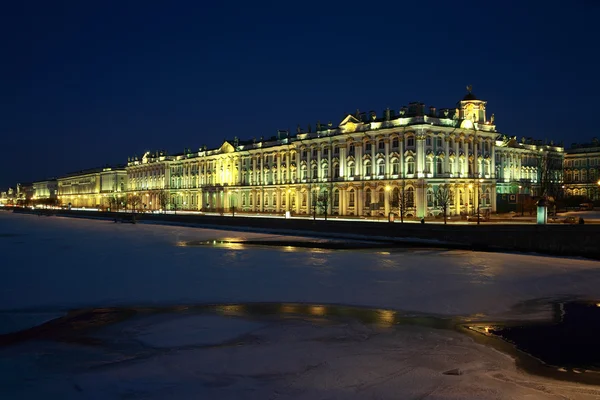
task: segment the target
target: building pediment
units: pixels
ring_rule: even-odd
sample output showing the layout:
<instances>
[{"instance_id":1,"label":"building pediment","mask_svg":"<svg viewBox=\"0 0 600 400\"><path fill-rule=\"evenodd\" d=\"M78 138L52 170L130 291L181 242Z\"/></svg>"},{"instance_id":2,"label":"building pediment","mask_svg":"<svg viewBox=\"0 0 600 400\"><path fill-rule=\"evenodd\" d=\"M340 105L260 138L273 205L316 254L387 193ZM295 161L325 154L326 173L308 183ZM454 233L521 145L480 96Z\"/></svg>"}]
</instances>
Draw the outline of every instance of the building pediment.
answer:
<instances>
[{"instance_id":1,"label":"building pediment","mask_svg":"<svg viewBox=\"0 0 600 400\"><path fill-rule=\"evenodd\" d=\"M233 145L226 141L225 140L219 149L219 153L231 153L235 152L235 149Z\"/></svg>"}]
</instances>

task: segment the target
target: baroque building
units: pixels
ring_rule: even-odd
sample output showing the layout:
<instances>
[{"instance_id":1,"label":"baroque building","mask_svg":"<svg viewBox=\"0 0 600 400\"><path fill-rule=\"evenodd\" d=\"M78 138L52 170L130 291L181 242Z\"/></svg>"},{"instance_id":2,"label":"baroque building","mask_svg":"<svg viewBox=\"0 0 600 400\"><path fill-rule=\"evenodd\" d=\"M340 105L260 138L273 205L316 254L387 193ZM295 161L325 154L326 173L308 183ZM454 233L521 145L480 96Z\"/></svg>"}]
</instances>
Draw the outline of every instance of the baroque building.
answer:
<instances>
[{"instance_id":1,"label":"baroque building","mask_svg":"<svg viewBox=\"0 0 600 400\"><path fill-rule=\"evenodd\" d=\"M56 179L50 179L46 180L33 182L33 195L32 200L36 203L41 203L50 204L57 199L58 193L58 184Z\"/></svg>"},{"instance_id":2,"label":"baroque building","mask_svg":"<svg viewBox=\"0 0 600 400\"><path fill-rule=\"evenodd\" d=\"M590 143L581 144L573 143L566 153L564 163L564 180L566 196L582 196L592 200L600 200L600 141L594 137Z\"/></svg>"},{"instance_id":3,"label":"baroque building","mask_svg":"<svg viewBox=\"0 0 600 400\"><path fill-rule=\"evenodd\" d=\"M58 200L64 205L79 208L93 208L108 207L111 198L116 197L125 196L127 172L123 166L105 167L85 170L65 175L57 179Z\"/></svg>"},{"instance_id":4,"label":"baroque building","mask_svg":"<svg viewBox=\"0 0 600 400\"><path fill-rule=\"evenodd\" d=\"M320 201L331 215L387 215L390 211L397 212L399 201L403 201L406 216L433 216L441 212L435 193L442 186L450 191L449 214L453 215L473 213L476 209L491 211L496 209L496 152L498 145L494 115L487 117L486 102L475 97L470 91L453 109L425 108L424 103L411 103L397 112L387 109L380 117L374 112L349 114L337 125L317 123L314 131L297 129L296 135L281 131L271 139L225 141L218 149L187 150L182 154L168 155L164 152L147 152L141 157L130 158L127 167L128 192L141 195L144 203L151 209L161 208L210 211L230 210L232 206L239 211L253 212L310 214L316 202L326 193L327 201Z\"/></svg>"}]
</instances>

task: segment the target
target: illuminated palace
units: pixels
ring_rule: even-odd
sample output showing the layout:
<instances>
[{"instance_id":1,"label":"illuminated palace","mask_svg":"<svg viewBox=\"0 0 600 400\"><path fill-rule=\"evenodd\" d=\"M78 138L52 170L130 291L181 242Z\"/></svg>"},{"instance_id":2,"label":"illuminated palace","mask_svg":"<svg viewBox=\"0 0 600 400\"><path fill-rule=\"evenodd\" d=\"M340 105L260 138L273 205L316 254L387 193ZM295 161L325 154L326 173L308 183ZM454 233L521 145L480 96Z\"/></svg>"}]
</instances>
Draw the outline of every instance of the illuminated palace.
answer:
<instances>
[{"instance_id":1,"label":"illuminated palace","mask_svg":"<svg viewBox=\"0 0 600 400\"><path fill-rule=\"evenodd\" d=\"M594 137L590 143L573 143L567 151L564 162L565 178L565 192L566 196L581 196L593 200L600 200L600 141Z\"/></svg>"},{"instance_id":2,"label":"illuminated palace","mask_svg":"<svg viewBox=\"0 0 600 400\"><path fill-rule=\"evenodd\" d=\"M64 205L69 205L73 207L84 207L88 208L103 207L109 206L109 201L111 197L121 195L125 198L126 182L126 169L122 167L107 167L91 169L68 174L57 179L58 200Z\"/></svg>"},{"instance_id":3,"label":"illuminated palace","mask_svg":"<svg viewBox=\"0 0 600 400\"><path fill-rule=\"evenodd\" d=\"M347 115L338 125L317 123L315 129L298 130L294 135L284 131L272 138L247 141L233 140L224 142L219 148L185 152L177 155L168 155L164 152L147 152L141 157L131 157L126 167L128 191L140 196L145 207L151 209L169 208L208 211L229 210L234 206L236 211L251 212L310 214L315 203L325 193L328 200L319 205L334 215L386 215L390 212L398 212L398 199L402 198L405 215L421 217L440 214L436 192L442 186L449 191L449 215L455 215L496 210L496 192L509 193L517 182L529 181L532 187L538 183L540 172L533 160L550 153L562 158L562 148L542 145L536 146L504 138L497 132L493 114L488 118L486 114L486 102L476 98L468 87L468 94L451 109L426 108L423 103L411 103L397 112L387 109L379 117L375 112Z\"/></svg>"}]
</instances>

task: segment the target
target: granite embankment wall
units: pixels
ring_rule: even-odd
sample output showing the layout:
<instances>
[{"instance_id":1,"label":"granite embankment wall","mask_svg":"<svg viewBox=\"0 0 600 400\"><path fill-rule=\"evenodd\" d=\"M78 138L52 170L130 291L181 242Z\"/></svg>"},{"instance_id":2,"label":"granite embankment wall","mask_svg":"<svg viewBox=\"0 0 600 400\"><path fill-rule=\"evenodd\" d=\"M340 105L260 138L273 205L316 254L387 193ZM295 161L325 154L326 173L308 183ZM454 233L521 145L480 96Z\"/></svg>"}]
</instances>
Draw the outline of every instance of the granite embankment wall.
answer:
<instances>
[{"instance_id":1,"label":"granite embankment wall","mask_svg":"<svg viewBox=\"0 0 600 400\"><path fill-rule=\"evenodd\" d=\"M451 243L477 250L535 252L546 254L570 256L581 256L600 259L600 224L571 225L559 224L537 225L533 224L513 225L494 223L478 225L456 225L374 222L323 220L246 217L158 214L135 214L136 220L140 222L193 225L200 227L260 230L267 232L290 234L348 237L358 236L380 240L384 237L390 241L400 241L404 242L408 239L425 239ZM130 217L132 214L86 211L50 210L52 215L86 218L119 219ZM37 213L37 211L15 209L15 212Z\"/></svg>"}]
</instances>

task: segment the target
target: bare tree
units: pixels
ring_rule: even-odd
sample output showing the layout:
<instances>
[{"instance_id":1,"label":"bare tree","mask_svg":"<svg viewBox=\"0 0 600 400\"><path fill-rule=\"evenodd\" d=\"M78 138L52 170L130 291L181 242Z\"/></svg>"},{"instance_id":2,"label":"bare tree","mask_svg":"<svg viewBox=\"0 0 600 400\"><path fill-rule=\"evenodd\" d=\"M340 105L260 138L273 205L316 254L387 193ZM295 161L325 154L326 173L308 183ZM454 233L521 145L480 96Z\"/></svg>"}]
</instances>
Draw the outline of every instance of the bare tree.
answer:
<instances>
[{"instance_id":1,"label":"bare tree","mask_svg":"<svg viewBox=\"0 0 600 400\"><path fill-rule=\"evenodd\" d=\"M404 217L407 209L408 201L406 189L406 184L404 179L402 179L398 188L393 191L392 198L392 207L397 207L399 211L400 218L402 224L404 221Z\"/></svg>"},{"instance_id":2,"label":"bare tree","mask_svg":"<svg viewBox=\"0 0 600 400\"><path fill-rule=\"evenodd\" d=\"M137 194L129 194L127 197L127 201L129 205L131 208L132 212L134 212L138 209L141 204L142 200L141 196Z\"/></svg>"},{"instance_id":3,"label":"bare tree","mask_svg":"<svg viewBox=\"0 0 600 400\"><path fill-rule=\"evenodd\" d=\"M327 220L328 206L329 208L330 200L330 191L326 188L322 188L322 189L318 194L316 198L316 203L323 214L324 214L325 220Z\"/></svg>"},{"instance_id":4,"label":"bare tree","mask_svg":"<svg viewBox=\"0 0 600 400\"><path fill-rule=\"evenodd\" d=\"M562 158L558 155L553 154L549 152L543 152L538 157L539 196L547 200L554 209L556 201L562 198L563 192L562 184L563 182L563 163Z\"/></svg>"},{"instance_id":5,"label":"bare tree","mask_svg":"<svg viewBox=\"0 0 600 400\"><path fill-rule=\"evenodd\" d=\"M156 194L157 199L159 207L163 210L163 213L166 213L168 207L170 203L170 194L168 189L160 189Z\"/></svg>"},{"instance_id":6,"label":"bare tree","mask_svg":"<svg viewBox=\"0 0 600 400\"><path fill-rule=\"evenodd\" d=\"M447 214L448 208L450 204L451 198L451 193L447 185L439 185L436 190L435 194L435 198L437 205L441 208L443 215L444 220L444 224L447 224Z\"/></svg>"}]
</instances>

